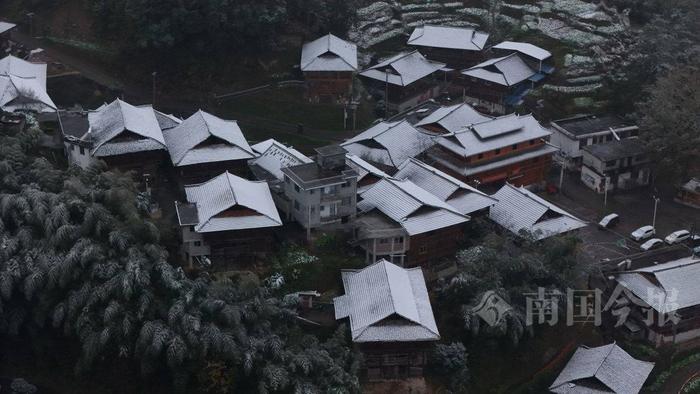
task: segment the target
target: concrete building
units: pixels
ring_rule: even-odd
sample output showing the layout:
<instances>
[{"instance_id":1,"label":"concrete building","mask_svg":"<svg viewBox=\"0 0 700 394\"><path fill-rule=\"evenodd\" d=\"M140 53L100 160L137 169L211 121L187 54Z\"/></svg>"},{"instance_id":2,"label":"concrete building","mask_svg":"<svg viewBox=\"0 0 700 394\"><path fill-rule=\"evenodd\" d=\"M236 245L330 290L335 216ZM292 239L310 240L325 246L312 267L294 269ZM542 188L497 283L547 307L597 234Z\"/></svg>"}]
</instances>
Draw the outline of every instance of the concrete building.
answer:
<instances>
[{"instance_id":1,"label":"concrete building","mask_svg":"<svg viewBox=\"0 0 700 394\"><path fill-rule=\"evenodd\" d=\"M650 162L645 144L637 138L630 138L617 141L618 140L587 146L582 149L581 181L587 186L598 193L604 193L607 186L607 191L620 190L626 190L649 184L651 171Z\"/></svg>"},{"instance_id":2,"label":"concrete building","mask_svg":"<svg viewBox=\"0 0 700 394\"><path fill-rule=\"evenodd\" d=\"M284 195L291 203L291 210L286 214L307 229L311 229L327 225L347 222L353 219L356 213L357 191L357 183L358 173L345 164L347 151L339 146L333 145L316 149L317 156L315 162L286 167L281 169L284 176Z\"/></svg>"},{"instance_id":3,"label":"concrete building","mask_svg":"<svg viewBox=\"0 0 700 394\"><path fill-rule=\"evenodd\" d=\"M638 136L639 130L637 126L629 123L614 115L577 115L572 117L551 121L551 133L550 142L560 148L560 154L568 169L578 171L581 167L584 147L631 137Z\"/></svg>"}]
</instances>

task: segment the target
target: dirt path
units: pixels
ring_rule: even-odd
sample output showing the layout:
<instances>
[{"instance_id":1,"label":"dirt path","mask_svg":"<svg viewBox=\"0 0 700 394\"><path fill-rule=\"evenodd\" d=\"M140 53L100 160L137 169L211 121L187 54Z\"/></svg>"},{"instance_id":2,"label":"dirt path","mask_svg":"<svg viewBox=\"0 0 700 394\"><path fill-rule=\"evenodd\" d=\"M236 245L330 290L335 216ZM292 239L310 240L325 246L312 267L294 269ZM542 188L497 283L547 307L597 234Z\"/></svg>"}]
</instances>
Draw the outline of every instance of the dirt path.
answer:
<instances>
[{"instance_id":1,"label":"dirt path","mask_svg":"<svg viewBox=\"0 0 700 394\"><path fill-rule=\"evenodd\" d=\"M700 375L700 361L682 368L678 371L669 378L665 384L661 392L668 394L680 394L683 387L694 377Z\"/></svg>"}]
</instances>

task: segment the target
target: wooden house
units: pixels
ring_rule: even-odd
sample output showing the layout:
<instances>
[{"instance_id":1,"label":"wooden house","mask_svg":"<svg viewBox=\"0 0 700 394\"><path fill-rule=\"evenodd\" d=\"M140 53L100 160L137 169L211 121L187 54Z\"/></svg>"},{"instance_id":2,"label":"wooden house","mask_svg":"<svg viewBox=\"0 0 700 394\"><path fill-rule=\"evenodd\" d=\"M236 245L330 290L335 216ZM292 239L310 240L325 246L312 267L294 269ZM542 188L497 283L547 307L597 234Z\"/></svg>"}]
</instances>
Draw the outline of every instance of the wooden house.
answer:
<instances>
[{"instance_id":1,"label":"wooden house","mask_svg":"<svg viewBox=\"0 0 700 394\"><path fill-rule=\"evenodd\" d=\"M0 53L5 53L10 47L10 43L12 36L13 31L16 29L16 24L4 21L0 21Z\"/></svg>"},{"instance_id":2,"label":"wooden house","mask_svg":"<svg viewBox=\"0 0 700 394\"><path fill-rule=\"evenodd\" d=\"M307 98L314 102L343 103L349 101L352 97L352 90L353 78L358 69L357 52L356 45L330 34L304 44L302 50L300 68L305 78Z\"/></svg>"},{"instance_id":3,"label":"wooden house","mask_svg":"<svg viewBox=\"0 0 700 394\"><path fill-rule=\"evenodd\" d=\"M40 114L45 113L55 114L57 108L55 104L49 96L46 90L47 66L45 63L32 63L11 55L9 55L0 60L0 110L10 112L21 110Z\"/></svg>"},{"instance_id":4,"label":"wooden house","mask_svg":"<svg viewBox=\"0 0 700 394\"><path fill-rule=\"evenodd\" d=\"M700 178L691 178L690 180L679 187L675 200L676 202L692 207L696 208L700 208Z\"/></svg>"},{"instance_id":5,"label":"wooden house","mask_svg":"<svg viewBox=\"0 0 700 394\"><path fill-rule=\"evenodd\" d=\"M482 32L469 27L460 27L425 25L426 26L416 27L408 39L407 45L417 47L425 55L430 59L444 63L449 67L455 69L462 69L478 63L482 60L482 54L489 36L488 33Z\"/></svg>"}]
</instances>

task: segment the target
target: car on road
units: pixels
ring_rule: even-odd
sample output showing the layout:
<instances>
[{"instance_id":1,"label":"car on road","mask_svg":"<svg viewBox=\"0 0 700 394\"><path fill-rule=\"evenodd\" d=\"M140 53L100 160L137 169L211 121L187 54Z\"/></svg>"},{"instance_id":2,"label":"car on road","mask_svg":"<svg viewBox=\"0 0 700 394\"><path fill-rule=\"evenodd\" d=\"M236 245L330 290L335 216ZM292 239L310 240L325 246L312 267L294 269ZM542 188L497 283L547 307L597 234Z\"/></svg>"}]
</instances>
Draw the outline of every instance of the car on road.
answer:
<instances>
[{"instance_id":1,"label":"car on road","mask_svg":"<svg viewBox=\"0 0 700 394\"><path fill-rule=\"evenodd\" d=\"M610 213L612 214L607 215L601 219L601 220L598 224L599 228L611 228L617 225L620 220L620 219L619 215L615 213Z\"/></svg>"},{"instance_id":2,"label":"car on road","mask_svg":"<svg viewBox=\"0 0 700 394\"><path fill-rule=\"evenodd\" d=\"M656 234L655 233L655 229L654 227L650 225L640 227L631 233L631 238L636 241L639 241L644 240L651 237Z\"/></svg>"},{"instance_id":3,"label":"car on road","mask_svg":"<svg viewBox=\"0 0 700 394\"><path fill-rule=\"evenodd\" d=\"M684 241L690 238L690 232L687 230L679 230L670 234L665 238L665 242L670 245L676 244Z\"/></svg>"},{"instance_id":4,"label":"car on road","mask_svg":"<svg viewBox=\"0 0 700 394\"><path fill-rule=\"evenodd\" d=\"M640 247L643 251L646 251L654 249L664 244L664 241L658 238L652 238L643 243Z\"/></svg>"}]
</instances>

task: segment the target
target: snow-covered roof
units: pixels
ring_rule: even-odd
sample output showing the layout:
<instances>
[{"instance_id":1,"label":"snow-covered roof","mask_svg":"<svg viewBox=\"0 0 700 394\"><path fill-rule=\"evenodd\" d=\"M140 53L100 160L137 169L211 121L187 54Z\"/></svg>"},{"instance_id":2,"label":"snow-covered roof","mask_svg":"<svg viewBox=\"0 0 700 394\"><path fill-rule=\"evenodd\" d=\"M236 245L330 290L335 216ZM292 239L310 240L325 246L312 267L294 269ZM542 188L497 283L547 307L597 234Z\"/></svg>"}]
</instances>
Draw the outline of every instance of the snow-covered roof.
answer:
<instances>
[{"instance_id":1,"label":"snow-covered roof","mask_svg":"<svg viewBox=\"0 0 700 394\"><path fill-rule=\"evenodd\" d=\"M266 182L247 180L226 172L204 183L184 187L188 202L196 207L197 217L196 223L185 223L180 219L181 225L195 225L195 231L199 233L248 229L281 226L282 222L279 215Z\"/></svg>"},{"instance_id":2,"label":"snow-covered roof","mask_svg":"<svg viewBox=\"0 0 700 394\"><path fill-rule=\"evenodd\" d=\"M252 165L256 165L271 174L277 179L283 179L283 175L282 168L313 162L310 158L293 148L285 145L273 139L269 139L251 146L251 147L259 156L249 162Z\"/></svg>"},{"instance_id":3,"label":"snow-covered roof","mask_svg":"<svg viewBox=\"0 0 700 394\"><path fill-rule=\"evenodd\" d=\"M482 114L466 103L449 106L444 106L439 108L423 119L414 125L418 127L434 125L440 126L448 132L455 132L465 127L473 124L485 122L493 119L493 117Z\"/></svg>"},{"instance_id":4,"label":"snow-covered roof","mask_svg":"<svg viewBox=\"0 0 700 394\"><path fill-rule=\"evenodd\" d=\"M539 240L585 227L587 223L522 187L518 188L507 183L492 196L499 201L490 208L489 218L519 236L523 231L535 239Z\"/></svg>"},{"instance_id":5,"label":"snow-covered roof","mask_svg":"<svg viewBox=\"0 0 700 394\"><path fill-rule=\"evenodd\" d=\"M349 318L352 338L354 342L391 342L432 341L439 340L440 336L436 324L421 267L407 269L399 267L385 260L381 260L361 270L345 270L341 271L345 294L333 299L336 319Z\"/></svg>"},{"instance_id":6,"label":"snow-covered roof","mask_svg":"<svg viewBox=\"0 0 700 394\"><path fill-rule=\"evenodd\" d=\"M654 367L654 363L638 360L629 355L625 350L613 343L608 345L592 348L583 346L578 348L565 367L550 387L551 392L561 394L605 394L609 393L626 394L638 394L642 387Z\"/></svg>"},{"instance_id":7,"label":"snow-covered roof","mask_svg":"<svg viewBox=\"0 0 700 394\"><path fill-rule=\"evenodd\" d=\"M235 160L247 160L256 156L243 135L236 121L225 120L203 111L199 110L174 128L162 132L174 166L182 166L205 163Z\"/></svg>"},{"instance_id":8,"label":"snow-covered roof","mask_svg":"<svg viewBox=\"0 0 700 394\"><path fill-rule=\"evenodd\" d=\"M453 134L437 137L436 143L456 154L465 157L532 140L543 138L551 135L551 131L540 124L531 114L525 115L509 114L465 127Z\"/></svg>"},{"instance_id":9,"label":"snow-covered roof","mask_svg":"<svg viewBox=\"0 0 700 394\"><path fill-rule=\"evenodd\" d=\"M409 180L421 188L431 193L443 201L452 206L459 212L466 215L489 207L495 204L497 200L453 177L416 159L409 159L402 164L394 177L403 180Z\"/></svg>"},{"instance_id":10,"label":"snow-covered roof","mask_svg":"<svg viewBox=\"0 0 700 394\"><path fill-rule=\"evenodd\" d=\"M171 114L167 114L160 111L153 109L157 120L162 131L168 130L173 128L182 123L182 119L179 118Z\"/></svg>"},{"instance_id":11,"label":"snow-covered roof","mask_svg":"<svg viewBox=\"0 0 700 394\"><path fill-rule=\"evenodd\" d=\"M356 71L358 67L357 56L357 49L356 45L341 39L329 33L329 34L307 43L303 45L301 57L301 70L305 72L310 71Z\"/></svg>"},{"instance_id":12,"label":"snow-covered roof","mask_svg":"<svg viewBox=\"0 0 700 394\"><path fill-rule=\"evenodd\" d=\"M516 52L507 56L488 60L461 72L464 75L484 80L506 86L513 86L527 79L537 73L531 68L519 57Z\"/></svg>"},{"instance_id":13,"label":"snow-covered roof","mask_svg":"<svg viewBox=\"0 0 700 394\"><path fill-rule=\"evenodd\" d=\"M96 156L108 156L152 150L165 150L166 146L163 134L152 106L134 106L116 98L112 103L104 105L88 114L90 128L83 138L92 142L93 149L92 154Z\"/></svg>"},{"instance_id":14,"label":"snow-covered roof","mask_svg":"<svg viewBox=\"0 0 700 394\"><path fill-rule=\"evenodd\" d=\"M414 157L434 145L433 136L417 129L406 120L392 122L381 122L342 143L341 146L351 153L374 162L396 167L409 158Z\"/></svg>"},{"instance_id":15,"label":"snow-covered roof","mask_svg":"<svg viewBox=\"0 0 700 394\"><path fill-rule=\"evenodd\" d=\"M697 285L697 281L700 276L700 257L686 257L680 259L623 273L617 275L617 281L650 306L659 312L666 313L689 307L700 305L700 286Z\"/></svg>"},{"instance_id":16,"label":"snow-covered roof","mask_svg":"<svg viewBox=\"0 0 700 394\"><path fill-rule=\"evenodd\" d=\"M683 190L694 193L700 193L700 178L691 178L688 182L684 183L681 187Z\"/></svg>"},{"instance_id":17,"label":"snow-covered roof","mask_svg":"<svg viewBox=\"0 0 700 394\"><path fill-rule=\"evenodd\" d=\"M551 52L539 47L529 43L518 42L512 41L505 41L492 47L496 49L515 51L533 58L539 60L544 60L552 56Z\"/></svg>"},{"instance_id":18,"label":"snow-covered roof","mask_svg":"<svg viewBox=\"0 0 700 394\"><path fill-rule=\"evenodd\" d=\"M451 49L475 51L479 51L483 49L489 35L488 33L477 31L475 29L467 27L458 27L426 25L422 27L416 27L406 43L409 45Z\"/></svg>"},{"instance_id":19,"label":"snow-covered roof","mask_svg":"<svg viewBox=\"0 0 700 394\"><path fill-rule=\"evenodd\" d=\"M429 60L417 51L416 51L396 55L377 64L361 72L360 75L376 80L399 86L407 86L445 67L445 64Z\"/></svg>"},{"instance_id":20,"label":"snow-covered roof","mask_svg":"<svg viewBox=\"0 0 700 394\"><path fill-rule=\"evenodd\" d=\"M376 209L403 227L407 233L411 236L467 222L469 217L461 213L454 207L408 180L401 180L387 177L379 181L360 194L362 201L358 202L358 210L364 213Z\"/></svg>"},{"instance_id":21,"label":"snow-covered roof","mask_svg":"<svg viewBox=\"0 0 700 394\"><path fill-rule=\"evenodd\" d=\"M4 33L16 27L16 24L2 21L0 21L0 34Z\"/></svg>"},{"instance_id":22,"label":"snow-covered roof","mask_svg":"<svg viewBox=\"0 0 700 394\"><path fill-rule=\"evenodd\" d=\"M9 55L0 60L0 108L6 111L10 112L21 109L29 110L39 112L54 112L57 108L55 104L46 92L46 79L47 65L44 63L32 63L16 57Z\"/></svg>"},{"instance_id":23,"label":"snow-covered roof","mask_svg":"<svg viewBox=\"0 0 700 394\"><path fill-rule=\"evenodd\" d=\"M388 176L385 172L378 168L356 155L349 152L346 156L346 164L357 172L358 176L357 181L357 192L360 193L371 187L371 183L367 181L372 177L371 181L374 182Z\"/></svg>"}]
</instances>

